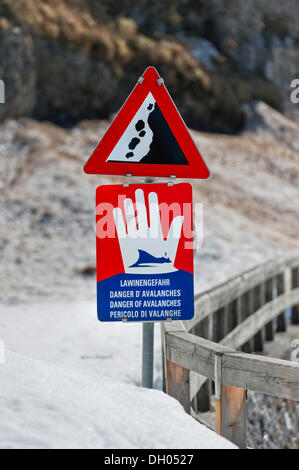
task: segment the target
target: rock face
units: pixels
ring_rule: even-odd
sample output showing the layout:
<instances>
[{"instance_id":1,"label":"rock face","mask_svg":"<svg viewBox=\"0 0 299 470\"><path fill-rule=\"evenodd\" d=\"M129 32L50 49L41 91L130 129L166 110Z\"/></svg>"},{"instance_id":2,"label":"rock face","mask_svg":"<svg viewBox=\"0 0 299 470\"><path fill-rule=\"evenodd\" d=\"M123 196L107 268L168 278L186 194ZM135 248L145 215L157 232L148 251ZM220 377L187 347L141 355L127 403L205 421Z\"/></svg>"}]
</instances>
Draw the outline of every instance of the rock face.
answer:
<instances>
[{"instance_id":1,"label":"rock face","mask_svg":"<svg viewBox=\"0 0 299 470\"><path fill-rule=\"evenodd\" d=\"M6 104L0 107L0 119L25 115L48 120L65 125L72 124L83 118L106 118L117 110L147 65L154 65L165 79L169 89L188 124L194 128L230 132L240 129L244 118L242 103L260 99L294 117L298 116L298 109L289 101L290 83L298 70L298 24L299 4L295 0L277 1L205 0L201 2L160 2L144 0L137 3L130 0L121 2L89 0L19 0L2 0L0 8L0 75L7 85Z\"/></svg>"},{"instance_id":2,"label":"rock face","mask_svg":"<svg viewBox=\"0 0 299 470\"><path fill-rule=\"evenodd\" d=\"M3 28L4 22L0 20L0 55L1 59L0 68L0 75L5 84L5 98L6 104L1 104L0 114L1 118L14 117L25 115L31 115L34 109L36 94L36 62L33 47L32 37L19 27L15 26Z\"/></svg>"},{"instance_id":3,"label":"rock face","mask_svg":"<svg viewBox=\"0 0 299 470\"><path fill-rule=\"evenodd\" d=\"M279 88L282 99L282 107L289 116L299 117L298 110L290 101L290 82L299 75L299 25L298 21L299 5L296 0L288 0L284 2L277 0L268 1L264 0L251 0L245 2L241 0L213 0L213 4L211 16L213 17L215 40L216 44L225 55L235 61L243 72L251 74L255 77L263 77Z\"/></svg>"}]
</instances>

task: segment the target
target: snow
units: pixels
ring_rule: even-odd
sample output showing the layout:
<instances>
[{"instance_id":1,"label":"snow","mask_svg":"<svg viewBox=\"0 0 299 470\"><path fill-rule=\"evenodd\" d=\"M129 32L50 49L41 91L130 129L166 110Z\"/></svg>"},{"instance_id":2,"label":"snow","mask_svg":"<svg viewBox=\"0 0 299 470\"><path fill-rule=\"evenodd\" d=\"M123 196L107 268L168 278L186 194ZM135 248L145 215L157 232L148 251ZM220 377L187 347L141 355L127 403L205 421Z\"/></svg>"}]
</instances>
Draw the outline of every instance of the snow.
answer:
<instances>
[{"instance_id":1,"label":"snow","mask_svg":"<svg viewBox=\"0 0 299 470\"><path fill-rule=\"evenodd\" d=\"M141 324L105 324L97 322L94 302L75 302L71 303L57 303L23 304L0 306L0 337L6 344L6 363L0 365L0 448L235 448L233 444L222 438L186 414L179 403L159 390L147 390L138 386L140 377ZM155 326L155 377L156 387L161 382L159 325Z\"/></svg>"},{"instance_id":2,"label":"snow","mask_svg":"<svg viewBox=\"0 0 299 470\"><path fill-rule=\"evenodd\" d=\"M7 348L23 355L52 362L59 366L72 367L84 372L90 371L129 383L139 384L141 372L141 345L142 325L130 323L102 323L97 320L96 307L95 302L77 302L68 303L47 303L4 305L0 305L0 338L4 340ZM159 325L156 324L155 352L156 366L155 371L156 387L161 383L161 371Z\"/></svg>"}]
</instances>

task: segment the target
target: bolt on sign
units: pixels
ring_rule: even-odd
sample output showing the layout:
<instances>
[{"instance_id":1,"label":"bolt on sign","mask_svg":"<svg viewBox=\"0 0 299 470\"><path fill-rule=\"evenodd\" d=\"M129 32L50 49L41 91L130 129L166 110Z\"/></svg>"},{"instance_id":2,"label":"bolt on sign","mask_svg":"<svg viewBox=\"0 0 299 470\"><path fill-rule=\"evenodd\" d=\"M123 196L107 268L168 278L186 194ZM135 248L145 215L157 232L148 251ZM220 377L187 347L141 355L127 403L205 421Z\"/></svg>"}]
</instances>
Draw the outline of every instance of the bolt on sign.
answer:
<instances>
[{"instance_id":1,"label":"bolt on sign","mask_svg":"<svg viewBox=\"0 0 299 470\"><path fill-rule=\"evenodd\" d=\"M97 188L96 197L97 272L98 319L102 321L143 321L184 320L192 318L194 314L193 269L193 253L192 186L187 183L172 185L158 184L106 185Z\"/></svg>"}]
</instances>

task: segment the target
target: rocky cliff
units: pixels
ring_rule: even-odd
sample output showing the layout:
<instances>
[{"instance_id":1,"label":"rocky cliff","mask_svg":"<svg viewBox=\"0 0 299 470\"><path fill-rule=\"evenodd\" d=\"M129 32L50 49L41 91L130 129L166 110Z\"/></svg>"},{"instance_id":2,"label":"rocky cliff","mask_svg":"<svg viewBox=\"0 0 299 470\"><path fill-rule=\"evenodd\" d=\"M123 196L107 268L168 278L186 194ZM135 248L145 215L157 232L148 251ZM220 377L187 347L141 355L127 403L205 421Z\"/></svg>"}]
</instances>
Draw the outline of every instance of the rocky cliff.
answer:
<instances>
[{"instance_id":1,"label":"rocky cliff","mask_svg":"<svg viewBox=\"0 0 299 470\"><path fill-rule=\"evenodd\" d=\"M246 2L239 0L166 1L162 2L143 0L136 2L125 0L121 2L89 0L2 0L0 7L0 76L6 83L6 104L0 108L0 119L24 115L65 125L73 124L83 118L107 118L118 109L146 66L150 64L157 67L188 124L197 129L231 132L241 129L244 121L243 103L259 99L295 118L299 116L298 108L289 103L290 83L298 71L298 24L299 4L294 0L279 1L251 0Z\"/></svg>"}]
</instances>

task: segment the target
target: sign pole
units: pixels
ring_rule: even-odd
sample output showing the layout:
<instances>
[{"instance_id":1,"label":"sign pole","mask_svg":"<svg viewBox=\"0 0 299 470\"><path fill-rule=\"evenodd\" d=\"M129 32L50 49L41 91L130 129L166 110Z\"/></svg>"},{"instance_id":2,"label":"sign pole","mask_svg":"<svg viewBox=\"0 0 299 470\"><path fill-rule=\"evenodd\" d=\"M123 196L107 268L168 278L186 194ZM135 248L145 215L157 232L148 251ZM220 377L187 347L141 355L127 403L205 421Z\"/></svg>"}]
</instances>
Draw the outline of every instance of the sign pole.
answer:
<instances>
[{"instance_id":1,"label":"sign pole","mask_svg":"<svg viewBox=\"0 0 299 470\"><path fill-rule=\"evenodd\" d=\"M143 330L142 353L142 387L149 388L153 389L153 375L154 353L154 322L143 322Z\"/></svg>"},{"instance_id":2,"label":"sign pole","mask_svg":"<svg viewBox=\"0 0 299 470\"><path fill-rule=\"evenodd\" d=\"M154 322L143 322L142 339L142 387L153 389L153 378L154 356ZM155 178L145 177L145 183L150 184L155 183Z\"/></svg>"}]
</instances>

